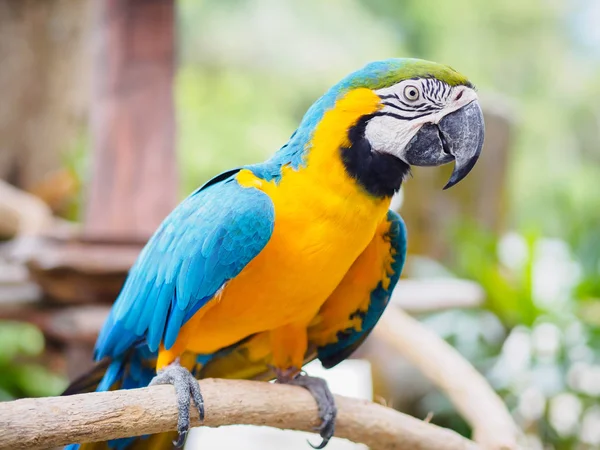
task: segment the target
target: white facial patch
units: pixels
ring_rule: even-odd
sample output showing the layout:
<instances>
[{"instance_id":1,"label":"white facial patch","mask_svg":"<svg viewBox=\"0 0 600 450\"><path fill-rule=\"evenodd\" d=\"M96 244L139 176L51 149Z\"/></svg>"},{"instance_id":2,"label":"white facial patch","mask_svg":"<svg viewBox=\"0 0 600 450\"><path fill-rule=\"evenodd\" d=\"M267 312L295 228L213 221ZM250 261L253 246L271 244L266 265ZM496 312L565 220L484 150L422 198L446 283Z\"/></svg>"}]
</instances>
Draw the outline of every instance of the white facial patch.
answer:
<instances>
[{"instance_id":1,"label":"white facial patch","mask_svg":"<svg viewBox=\"0 0 600 450\"><path fill-rule=\"evenodd\" d=\"M459 86L453 87L435 78L420 78L402 81L393 86L375 91L382 99L383 108L368 123L365 130L365 136L375 151L392 154L404 161L404 150L424 123L437 123L448 114L457 110L478 98L474 90L466 86Z\"/></svg>"}]
</instances>

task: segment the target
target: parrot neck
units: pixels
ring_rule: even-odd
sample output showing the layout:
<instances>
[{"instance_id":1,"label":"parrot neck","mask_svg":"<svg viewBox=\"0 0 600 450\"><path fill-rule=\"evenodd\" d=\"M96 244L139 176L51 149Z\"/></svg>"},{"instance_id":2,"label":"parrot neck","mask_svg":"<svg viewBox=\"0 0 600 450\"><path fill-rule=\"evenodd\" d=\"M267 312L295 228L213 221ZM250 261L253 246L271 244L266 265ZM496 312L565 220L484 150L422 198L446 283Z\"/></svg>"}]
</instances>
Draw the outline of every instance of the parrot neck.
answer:
<instances>
[{"instance_id":1,"label":"parrot neck","mask_svg":"<svg viewBox=\"0 0 600 450\"><path fill-rule=\"evenodd\" d=\"M360 88L349 91L342 95L334 91L327 94L317 101L308 111L299 127L287 143L271 158L263 164L252 166L254 173L266 180L280 182L285 167L308 174L323 190L328 186L339 194L345 187L349 190L342 195L346 195L359 190L361 195L366 195L377 202L390 198L398 191L405 176L409 173L410 167L399 159L391 155L373 151L369 142L364 135L367 122L381 107L379 96L369 89Z\"/></svg>"},{"instance_id":2,"label":"parrot neck","mask_svg":"<svg viewBox=\"0 0 600 450\"><path fill-rule=\"evenodd\" d=\"M373 151L369 141L365 137L365 127L372 115L364 115L348 132L348 140L350 145L340 147L342 160L348 174L353 178L371 195L381 198L391 197L400 189L402 182L410 172L410 166L398 158L390 154Z\"/></svg>"}]
</instances>

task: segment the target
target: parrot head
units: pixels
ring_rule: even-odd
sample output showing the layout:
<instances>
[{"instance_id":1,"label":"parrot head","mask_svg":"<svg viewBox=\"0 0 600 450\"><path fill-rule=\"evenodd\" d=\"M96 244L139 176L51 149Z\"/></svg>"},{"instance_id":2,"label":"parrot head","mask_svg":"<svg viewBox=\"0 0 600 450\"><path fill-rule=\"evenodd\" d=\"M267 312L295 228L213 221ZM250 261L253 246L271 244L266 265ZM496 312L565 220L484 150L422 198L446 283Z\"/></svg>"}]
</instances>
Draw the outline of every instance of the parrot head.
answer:
<instances>
[{"instance_id":1,"label":"parrot head","mask_svg":"<svg viewBox=\"0 0 600 450\"><path fill-rule=\"evenodd\" d=\"M410 171L410 166L438 166L455 161L454 170L444 189L451 187L463 179L473 168L481 152L484 138L484 121L474 86L465 77L446 65L417 59L394 58L370 63L361 69L349 75L334 86L309 109L295 137L301 136L304 130L313 130L325 121L327 112L337 110L338 114L350 111L359 111L347 132L347 138L341 148L341 157L347 172L372 194L378 197L388 197L398 190L403 180Z\"/></svg>"},{"instance_id":2,"label":"parrot head","mask_svg":"<svg viewBox=\"0 0 600 450\"><path fill-rule=\"evenodd\" d=\"M455 167L450 179L444 189L451 187L463 179L473 168L480 154L484 139L484 121L474 86L464 77L448 66L421 60L387 60L388 73L370 87L381 100L381 108L366 120L364 134L373 151L392 155L409 165L420 166L437 166L454 161ZM372 63L371 67L366 66L366 72L376 71L380 63Z\"/></svg>"}]
</instances>

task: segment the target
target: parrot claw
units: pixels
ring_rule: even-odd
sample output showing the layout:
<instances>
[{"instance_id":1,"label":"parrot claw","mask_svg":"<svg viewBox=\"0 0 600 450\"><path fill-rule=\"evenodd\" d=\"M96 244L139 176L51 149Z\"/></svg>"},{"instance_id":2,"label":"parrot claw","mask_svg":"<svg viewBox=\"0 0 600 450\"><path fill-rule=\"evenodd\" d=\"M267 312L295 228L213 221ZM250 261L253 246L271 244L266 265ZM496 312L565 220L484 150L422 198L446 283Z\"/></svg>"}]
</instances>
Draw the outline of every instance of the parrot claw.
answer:
<instances>
[{"instance_id":1,"label":"parrot claw","mask_svg":"<svg viewBox=\"0 0 600 450\"><path fill-rule=\"evenodd\" d=\"M180 365L178 361L176 361L157 373L148 386L166 384L170 384L174 386L176 392L178 412L178 423L177 427L178 435L178 439L172 443L178 448L182 447L185 442L190 426L190 407L191 403L190 396L194 401L196 407L201 421L204 421L204 407L203 398L197 381L190 371Z\"/></svg>"},{"instance_id":2,"label":"parrot claw","mask_svg":"<svg viewBox=\"0 0 600 450\"><path fill-rule=\"evenodd\" d=\"M302 373L286 383L293 385L300 386L308 390L316 401L318 408L319 416L321 423L318 429L320 435L323 440L320 444L316 446L308 442L311 447L315 449L323 449L334 435L335 427L335 422L337 414L337 409L333 395L324 379L307 375Z\"/></svg>"}]
</instances>

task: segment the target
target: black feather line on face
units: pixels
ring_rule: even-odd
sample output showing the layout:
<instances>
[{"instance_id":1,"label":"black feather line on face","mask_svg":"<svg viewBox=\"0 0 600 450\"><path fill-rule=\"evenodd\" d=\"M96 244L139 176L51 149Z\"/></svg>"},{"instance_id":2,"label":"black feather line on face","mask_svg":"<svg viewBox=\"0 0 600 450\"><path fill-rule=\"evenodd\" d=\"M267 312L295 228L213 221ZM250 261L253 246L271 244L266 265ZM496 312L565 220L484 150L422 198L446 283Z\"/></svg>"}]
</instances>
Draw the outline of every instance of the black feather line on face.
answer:
<instances>
[{"instance_id":1,"label":"black feather line on face","mask_svg":"<svg viewBox=\"0 0 600 450\"><path fill-rule=\"evenodd\" d=\"M392 103L386 102L382 102L382 104L401 111L407 113L412 113L410 112L419 113L427 113L427 114L417 115L410 118L416 118L423 117L434 111L442 109L431 105L426 105L420 108L404 108L398 105Z\"/></svg>"},{"instance_id":2,"label":"black feather line on face","mask_svg":"<svg viewBox=\"0 0 600 450\"><path fill-rule=\"evenodd\" d=\"M408 116L404 116L390 112L386 111L376 113L372 115L375 116L388 116L401 120L405 121L412 120L424 117L430 115L430 112L428 112L410 117ZM388 103L383 103L384 105L388 106L392 106L394 105L386 104Z\"/></svg>"},{"instance_id":3,"label":"black feather line on face","mask_svg":"<svg viewBox=\"0 0 600 450\"><path fill-rule=\"evenodd\" d=\"M365 137L365 131L368 121L375 116L384 115L397 116L393 114L380 112L362 117L354 126L349 129L348 134L350 145L340 149L343 163L348 174L353 178L370 194L379 198L390 197L399 190L403 180L410 171L410 166L398 158L390 154L377 152L373 150L369 142Z\"/></svg>"}]
</instances>

